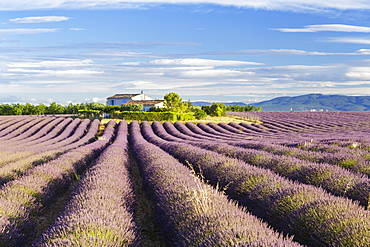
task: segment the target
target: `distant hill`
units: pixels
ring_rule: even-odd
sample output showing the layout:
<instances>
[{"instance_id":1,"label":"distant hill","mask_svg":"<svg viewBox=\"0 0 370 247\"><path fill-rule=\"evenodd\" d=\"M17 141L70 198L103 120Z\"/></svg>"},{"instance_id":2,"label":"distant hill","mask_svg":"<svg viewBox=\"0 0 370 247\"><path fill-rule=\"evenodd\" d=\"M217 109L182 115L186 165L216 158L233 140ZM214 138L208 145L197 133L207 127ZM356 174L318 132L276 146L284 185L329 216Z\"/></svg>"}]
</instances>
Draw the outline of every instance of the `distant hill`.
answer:
<instances>
[{"instance_id":1,"label":"distant hill","mask_svg":"<svg viewBox=\"0 0 370 247\"><path fill-rule=\"evenodd\" d=\"M303 95L294 97L279 97L266 101L251 104L258 107L261 106L263 111L308 111L312 110L321 111L319 110L328 111L370 111L370 96L356 96L334 95L312 94Z\"/></svg>"}]
</instances>

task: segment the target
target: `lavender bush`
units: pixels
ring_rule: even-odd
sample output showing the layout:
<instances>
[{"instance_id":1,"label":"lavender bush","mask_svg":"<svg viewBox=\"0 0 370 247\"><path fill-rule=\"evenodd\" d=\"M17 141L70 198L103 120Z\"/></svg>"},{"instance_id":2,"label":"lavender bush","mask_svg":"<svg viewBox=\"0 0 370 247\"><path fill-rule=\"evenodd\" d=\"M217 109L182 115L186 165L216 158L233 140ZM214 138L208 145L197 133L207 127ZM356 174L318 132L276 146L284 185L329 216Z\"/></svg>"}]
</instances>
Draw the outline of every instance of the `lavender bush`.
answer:
<instances>
[{"instance_id":1,"label":"lavender bush","mask_svg":"<svg viewBox=\"0 0 370 247\"><path fill-rule=\"evenodd\" d=\"M32 227L29 220L38 209L51 200L58 190L63 189L65 185L69 183L73 177L80 173L108 144L114 133L115 122L111 121L108 125L101 139L94 142L70 151L54 160L36 167L30 170L23 176L19 179L10 182L1 188L0 193L0 245L7 246L23 246L28 233L32 232Z\"/></svg>"},{"instance_id":2,"label":"lavender bush","mask_svg":"<svg viewBox=\"0 0 370 247\"><path fill-rule=\"evenodd\" d=\"M151 192L157 206L157 216L162 228L168 239L170 246L298 246L298 244L282 238L265 224L245 211L234 203L228 200L227 197L207 185L193 175L190 170L185 167L171 156L163 151L158 147L145 141L141 135L140 131L140 127L137 122L132 122L130 134L133 151L142 171L143 176L148 188Z\"/></svg>"},{"instance_id":3,"label":"lavender bush","mask_svg":"<svg viewBox=\"0 0 370 247\"><path fill-rule=\"evenodd\" d=\"M64 211L58 218L54 225L48 230L44 234L41 239L37 242L37 246L135 246L139 245L138 236L132 214L130 212L134 201L133 190L128 170L129 166L129 160L127 134L127 122L121 121L118 127L117 136L113 143L101 154L93 167L83 176L81 181L75 189L72 197L69 201Z\"/></svg>"},{"instance_id":4,"label":"lavender bush","mask_svg":"<svg viewBox=\"0 0 370 247\"><path fill-rule=\"evenodd\" d=\"M228 158L219 154L183 143L168 142L158 138L147 124L143 124L142 133L150 142L154 143L184 162L188 162L212 184L227 188L226 193L233 198L238 200L241 204L245 205L254 213L268 221L273 226L287 233L295 235L295 239L303 244L314 245L344 246L337 243L344 243L348 246L362 246L367 244L370 239L370 213L362 207L348 199L336 197L314 186L299 184L283 178L268 170L255 167L236 159ZM320 203L323 198L328 198L330 205L324 212L330 211L330 218L324 218L320 221L307 221L293 226L291 222L298 221L301 216L298 212L306 208L311 212L316 212L321 215L323 208ZM311 231L312 227L318 231ZM363 220L358 221L359 217ZM327 228L328 224L332 227Z\"/></svg>"},{"instance_id":5,"label":"lavender bush","mask_svg":"<svg viewBox=\"0 0 370 247\"><path fill-rule=\"evenodd\" d=\"M11 162L5 162L6 165L0 166L0 185L16 178L24 173L29 169L35 166L46 162L53 159L69 150L83 145L94 139L99 127L99 121L95 120L89 128L88 133L86 130L90 124L90 120L86 120L81 123L75 131L74 130L80 120L76 120L69 124L60 135L50 140L41 143L41 144L32 146L30 149L20 153L18 152L14 153L24 157L21 159ZM71 136L72 131L74 131L73 135ZM28 156L24 154L31 154Z\"/></svg>"}]
</instances>

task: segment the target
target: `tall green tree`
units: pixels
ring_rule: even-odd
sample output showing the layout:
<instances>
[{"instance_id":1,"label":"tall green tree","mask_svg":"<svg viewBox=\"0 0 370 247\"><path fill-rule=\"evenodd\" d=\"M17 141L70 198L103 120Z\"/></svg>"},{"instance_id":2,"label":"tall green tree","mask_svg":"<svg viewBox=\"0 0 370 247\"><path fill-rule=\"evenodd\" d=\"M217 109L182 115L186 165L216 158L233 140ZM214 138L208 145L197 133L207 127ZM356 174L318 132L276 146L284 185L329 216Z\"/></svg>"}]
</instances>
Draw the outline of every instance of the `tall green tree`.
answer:
<instances>
[{"instance_id":1,"label":"tall green tree","mask_svg":"<svg viewBox=\"0 0 370 247\"><path fill-rule=\"evenodd\" d=\"M47 107L46 112L48 114L63 114L65 111L65 107L63 105L59 104L55 103L57 102L52 102L54 103L51 103L49 107Z\"/></svg>"},{"instance_id":2,"label":"tall green tree","mask_svg":"<svg viewBox=\"0 0 370 247\"><path fill-rule=\"evenodd\" d=\"M202 110L204 110L208 115L213 116L224 116L226 113L226 106L224 104L220 103L213 103L212 105L202 106Z\"/></svg>"},{"instance_id":3,"label":"tall green tree","mask_svg":"<svg viewBox=\"0 0 370 247\"><path fill-rule=\"evenodd\" d=\"M182 98L176 93L174 92L173 92L166 94L164 97L164 106L170 110L175 110L179 107L181 102L182 102Z\"/></svg>"},{"instance_id":4,"label":"tall green tree","mask_svg":"<svg viewBox=\"0 0 370 247\"><path fill-rule=\"evenodd\" d=\"M40 115L44 115L47 107L45 104L40 103L39 105L35 106L35 114Z\"/></svg>"}]
</instances>

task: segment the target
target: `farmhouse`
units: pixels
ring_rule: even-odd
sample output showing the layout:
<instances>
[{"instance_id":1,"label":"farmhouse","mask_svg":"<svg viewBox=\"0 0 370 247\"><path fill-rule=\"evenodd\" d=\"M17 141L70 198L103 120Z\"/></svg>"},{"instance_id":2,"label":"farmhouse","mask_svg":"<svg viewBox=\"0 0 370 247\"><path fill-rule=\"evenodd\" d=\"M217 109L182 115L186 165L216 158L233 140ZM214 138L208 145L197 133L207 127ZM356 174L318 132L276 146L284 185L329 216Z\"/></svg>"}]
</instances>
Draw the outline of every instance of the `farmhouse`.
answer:
<instances>
[{"instance_id":1,"label":"farmhouse","mask_svg":"<svg viewBox=\"0 0 370 247\"><path fill-rule=\"evenodd\" d=\"M107 105L143 105L143 111L147 111L152 107L157 107L161 108L164 107L163 102L164 104L164 100L154 100L150 97L149 96L142 93L138 94L116 94L107 98Z\"/></svg>"},{"instance_id":2,"label":"farmhouse","mask_svg":"<svg viewBox=\"0 0 370 247\"><path fill-rule=\"evenodd\" d=\"M148 100L152 100L152 98L142 93L138 94L116 94L107 98L107 104L110 105L121 105L127 103L131 101L139 101Z\"/></svg>"}]
</instances>

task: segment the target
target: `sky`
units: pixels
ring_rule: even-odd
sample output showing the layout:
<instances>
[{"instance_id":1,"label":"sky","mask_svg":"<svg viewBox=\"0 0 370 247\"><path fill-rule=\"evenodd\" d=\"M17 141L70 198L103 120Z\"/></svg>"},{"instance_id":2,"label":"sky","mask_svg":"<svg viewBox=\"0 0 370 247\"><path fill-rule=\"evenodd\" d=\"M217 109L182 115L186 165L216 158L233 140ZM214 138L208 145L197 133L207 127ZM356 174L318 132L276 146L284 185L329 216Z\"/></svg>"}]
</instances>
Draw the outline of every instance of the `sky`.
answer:
<instances>
[{"instance_id":1,"label":"sky","mask_svg":"<svg viewBox=\"0 0 370 247\"><path fill-rule=\"evenodd\" d=\"M252 103L283 96L294 96L312 93L352 95L370 95L370 0L364 0L152 0L132 1L110 0L0 0L0 103L29 103L33 104L57 102L61 104L95 102L105 103L107 97L117 94L130 94L143 92L154 99L162 99L166 93L176 92L185 100L195 101Z\"/></svg>"}]
</instances>

